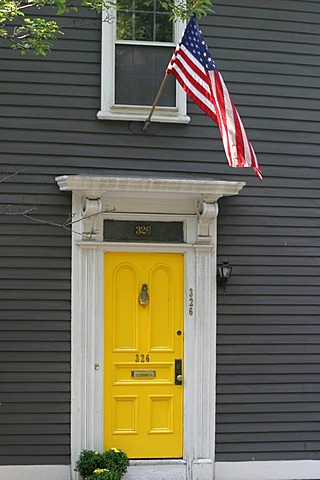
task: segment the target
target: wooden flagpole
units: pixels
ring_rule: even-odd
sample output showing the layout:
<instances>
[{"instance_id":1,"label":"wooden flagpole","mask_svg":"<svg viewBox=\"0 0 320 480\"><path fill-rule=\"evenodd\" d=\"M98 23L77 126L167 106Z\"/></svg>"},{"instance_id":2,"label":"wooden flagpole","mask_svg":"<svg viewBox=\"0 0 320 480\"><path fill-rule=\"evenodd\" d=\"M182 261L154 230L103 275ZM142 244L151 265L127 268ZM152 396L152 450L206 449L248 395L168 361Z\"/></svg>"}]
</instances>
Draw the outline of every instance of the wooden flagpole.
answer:
<instances>
[{"instance_id":1,"label":"wooden flagpole","mask_svg":"<svg viewBox=\"0 0 320 480\"><path fill-rule=\"evenodd\" d=\"M163 90L168 79L169 74L167 73L166 73L159 88L158 92L156 96L149 114L143 125L142 129L144 132L147 131L148 128L151 122L151 118L157 105Z\"/></svg>"}]
</instances>

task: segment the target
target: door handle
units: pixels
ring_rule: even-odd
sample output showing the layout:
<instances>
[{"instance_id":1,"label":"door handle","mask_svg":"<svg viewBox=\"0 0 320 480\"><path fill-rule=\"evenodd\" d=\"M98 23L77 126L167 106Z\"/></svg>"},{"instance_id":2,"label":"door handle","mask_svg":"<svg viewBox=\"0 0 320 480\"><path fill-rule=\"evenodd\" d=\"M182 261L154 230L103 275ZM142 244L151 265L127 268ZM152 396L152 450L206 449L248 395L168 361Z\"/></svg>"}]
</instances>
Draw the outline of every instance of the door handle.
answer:
<instances>
[{"instance_id":1,"label":"door handle","mask_svg":"<svg viewBox=\"0 0 320 480\"><path fill-rule=\"evenodd\" d=\"M183 376L182 375L182 359L175 359L175 385L182 385Z\"/></svg>"}]
</instances>

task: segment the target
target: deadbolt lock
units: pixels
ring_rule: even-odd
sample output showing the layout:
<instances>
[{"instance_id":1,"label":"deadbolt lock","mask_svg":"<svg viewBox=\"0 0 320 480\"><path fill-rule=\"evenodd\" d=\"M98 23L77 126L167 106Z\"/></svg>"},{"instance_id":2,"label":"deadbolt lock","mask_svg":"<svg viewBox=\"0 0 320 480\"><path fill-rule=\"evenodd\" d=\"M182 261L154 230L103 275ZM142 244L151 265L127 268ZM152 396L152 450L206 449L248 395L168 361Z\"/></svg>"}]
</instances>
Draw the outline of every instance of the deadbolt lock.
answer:
<instances>
[{"instance_id":1,"label":"deadbolt lock","mask_svg":"<svg viewBox=\"0 0 320 480\"><path fill-rule=\"evenodd\" d=\"M182 359L175 359L175 385L182 385L183 376L182 375Z\"/></svg>"}]
</instances>

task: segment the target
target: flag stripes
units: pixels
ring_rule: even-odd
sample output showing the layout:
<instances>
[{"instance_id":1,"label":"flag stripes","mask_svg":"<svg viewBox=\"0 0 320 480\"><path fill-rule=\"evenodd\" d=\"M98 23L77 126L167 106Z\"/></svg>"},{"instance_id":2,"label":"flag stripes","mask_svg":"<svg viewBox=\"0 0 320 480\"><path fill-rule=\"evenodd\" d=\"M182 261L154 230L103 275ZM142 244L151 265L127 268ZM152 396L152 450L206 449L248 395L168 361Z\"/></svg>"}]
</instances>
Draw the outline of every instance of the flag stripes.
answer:
<instances>
[{"instance_id":1,"label":"flag stripes","mask_svg":"<svg viewBox=\"0 0 320 480\"><path fill-rule=\"evenodd\" d=\"M255 153L246 133L242 122L233 102L223 79L219 72L200 31L196 17L192 16L188 23L181 41L177 47L168 66L166 73L172 73L190 98L218 125L220 132L228 163L231 167L252 167L262 181L262 176Z\"/></svg>"}]
</instances>

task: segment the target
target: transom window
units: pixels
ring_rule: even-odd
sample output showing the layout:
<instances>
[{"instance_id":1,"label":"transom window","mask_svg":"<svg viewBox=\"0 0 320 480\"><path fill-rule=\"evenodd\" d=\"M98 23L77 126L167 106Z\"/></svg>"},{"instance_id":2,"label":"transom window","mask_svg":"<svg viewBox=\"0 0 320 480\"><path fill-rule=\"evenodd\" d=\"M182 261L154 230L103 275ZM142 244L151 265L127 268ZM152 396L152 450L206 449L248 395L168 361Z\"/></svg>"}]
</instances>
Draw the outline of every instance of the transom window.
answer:
<instances>
[{"instance_id":1,"label":"transom window","mask_svg":"<svg viewBox=\"0 0 320 480\"><path fill-rule=\"evenodd\" d=\"M98 114L98 118L103 119L113 118L118 119L141 120L145 119L150 110L164 76L167 67L182 29L181 25L177 25L170 21L170 13L163 8L159 0L117 0L117 8L111 22L103 22L102 29L102 89L101 110ZM189 119L186 115L186 95L176 83L174 77L170 75L158 103L153 119L157 121L180 122L188 123Z\"/></svg>"}]
</instances>

